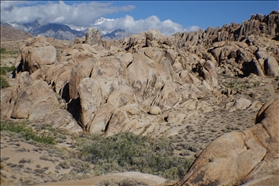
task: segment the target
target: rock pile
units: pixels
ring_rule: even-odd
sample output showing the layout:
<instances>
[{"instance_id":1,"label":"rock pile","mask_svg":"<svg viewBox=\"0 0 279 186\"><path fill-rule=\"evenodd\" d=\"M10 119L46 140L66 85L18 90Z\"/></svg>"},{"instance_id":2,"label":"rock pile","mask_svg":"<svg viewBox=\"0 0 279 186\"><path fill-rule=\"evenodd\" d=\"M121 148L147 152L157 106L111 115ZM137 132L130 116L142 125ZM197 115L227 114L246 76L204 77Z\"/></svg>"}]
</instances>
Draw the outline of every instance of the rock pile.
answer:
<instances>
[{"instance_id":1,"label":"rock pile","mask_svg":"<svg viewBox=\"0 0 279 186\"><path fill-rule=\"evenodd\" d=\"M3 99L1 115L6 118L27 119L33 120L47 118L52 115L62 112L70 123L79 131L78 122L82 129L91 133L105 133L109 135L128 130L139 134L161 136L163 127L166 132L171 129L170 121L175 123L187 120L190 115L188 110L195 110L200 114L220 109L219 105L227 96L238 93L221 83L219 76L242 77L257 75L256 79L268 77L276 78L278 74L279 49L278 42L274 37L278 31L278 12L273 12L267 16L253 16L250 20L239 25L235 24L218 29L209 28L205 31L177 34L170 37L162 36L159 31L153 30L132 36L121 41L105 41L101 39L98 31L92 28L88 32L84 41L75 42L72 46L65 45L61 52L57 54L54 47L42 36L29 39L25 45L21 47L20 54L15 62L17 84L9 89L1 90ZM236 101L230 111L249 108L251 101ZM174 113L184 113L182 118L169 120L167 115L178 115ZM206 98L212 101L199 101ZM163 135L171 135L167 132Z\"/></svg>"},{"instance_id":2,"label":"rock pile","mask_svg":"<svg viewBox=\"0 0 279 186\"><path fill-rule=\"evenodd\" d=\"M278 112L279 98L263 106L256 119L256 125L249 129L253 125L251 117L269 97L279 92L279 71L278 12L274 11L267 16L257 15L240 25L234 23L216 29L210 28L189 33L178 33L167 38L156 30L134 35L119 41L106 41L101 39L98 31L92 28L88 32L85 38L76 39L73 44L47 39L42 36L28 39L25 45L20 48L20 53L15 62L14 85L1 91L1 118L10 119L26 119L40 123L48 123L57 128L66 129L71 132L85 132L102 134L107 136L126 131L153 137L172 137L176 144L176 155L196 157L202 149L206 147L188 173L177 185L229 185L240 184L259 179L259 184L264 179L278 174ZM232 130L243 131L226 134L207 146L211 141ZM184 141L191 143L185 146ZM59 51L51 44L59 47Z\"/></svg>"}]
</instances>

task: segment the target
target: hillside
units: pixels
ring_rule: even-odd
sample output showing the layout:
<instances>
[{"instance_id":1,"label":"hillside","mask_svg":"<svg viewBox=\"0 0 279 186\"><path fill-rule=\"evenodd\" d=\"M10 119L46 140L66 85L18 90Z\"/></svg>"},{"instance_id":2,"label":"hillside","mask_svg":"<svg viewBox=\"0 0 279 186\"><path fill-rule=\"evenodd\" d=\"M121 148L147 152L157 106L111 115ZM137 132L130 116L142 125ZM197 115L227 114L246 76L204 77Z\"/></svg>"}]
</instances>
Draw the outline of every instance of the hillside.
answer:
<instances>
[{"instance_id":1,"label":"hillside","mask_svg":"<svg viewBox=\"0 0 279 186\"><path fill-rule=\"evenodd\" d=\"M279 131L278 114L279 75L279 43L278 39L279 21L279 13L274 11L267 15L254 15L248 20L240 24L234 23L218 28L209 28L193 32L178 33L168 37L164 36L157 30L132 35L121 40L111 41L102 39L98 30L91 28L86 32L86 37L78 38L73 42L48 39L42 36L27 39L24 45L20 47L19 55L14 61L14 71L5 72L11 86L1 89L1 132L4 155L1 154L1 178L6 184L23 185L33 185L59 181L88 178L116 172L127 178L127 172L140 172L160 176L179 185L216 185L267 184L266 179L277 180L279 171L278 160L279 135L275 131ZM87 184L91 182L101 185L125 184L121 180L102 182L100 177L98 184L95 180L83 180ZM132 185L146 185L151 182L139 180L128 181ZM13 151L20 151L21 156L13 156ZM158 185L163 179L156 177Z\"/></svg>"},{"instance_id":2,"label":"hillside","mask_svg":"<svg viewBox=\"0 0 279 186\"><path fill-rule=\"evenodd\" d=\"M10 26L8 26L3 24L2 23L0 28L1 30L1 41L5 41L10 40L8 41L21 40L25 40L25 39L33 37L34 36L26 32L24 32L20 30L18 30Z\"/></svg>"}]
</instances>

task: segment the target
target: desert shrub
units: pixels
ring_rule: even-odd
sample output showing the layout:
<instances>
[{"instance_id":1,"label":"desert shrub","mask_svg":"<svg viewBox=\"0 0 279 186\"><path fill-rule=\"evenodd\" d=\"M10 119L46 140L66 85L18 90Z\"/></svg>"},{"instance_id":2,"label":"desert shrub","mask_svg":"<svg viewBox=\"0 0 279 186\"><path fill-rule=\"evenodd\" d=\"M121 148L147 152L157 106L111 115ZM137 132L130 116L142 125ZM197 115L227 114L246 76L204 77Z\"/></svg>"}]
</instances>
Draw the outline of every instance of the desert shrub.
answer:
<instances>
[{"instance_id":1,"label":"desert shrub","mask_svg":"<svg viewBox=\"0 0 279 186\"><path fill-rule=\"evenodd\" d=\"M69 162L68 161L65 161L61 162L57 165L63 168L64 169L69 169L71 167Z\"/></svg>"},{"instance_id":2,"label":"desert shrub","mask_svg":"<svg viewBox=\"0 0 279 186\"><path fill-rule=\"evenodd\" d=\"M147 186L149 185L143 182L131 179L127 179L129 178L119 181L115 181L114 179L102 181L99 185L100 186Z\"/></svg>"},{"instance_id":3,"label":"desert shrub","mask_svg":"<svg viewBox=\"0 0 279 186\"><path fill-rule=\"evenodd\" d=\"M21 134L26 140L33 140L33 141L45 144L55 144L55 138L52 133L48 132L45 132L40 134L36 132L29 126L27 128L26 122L16 123L18 122L11 122L1 121L0 127L0 131L9 131Z\"/></svg>"},{"instance_id":4,"label":"desert shrub","mask_svg":"<svg viewBox=\"0 0 279 186\"><path fill-rule=\"evenodd\" d=\"M105 138L95 134L90 137L87 141L81 140L84 143L80 144L81 148L81 159L95 164L95 171L99 174L115 171L138 171L146 173L155 174L171 179L177 179L184 175L194 160L174 156L173 153L174 149L170 145L170 141L166 139L157 139L155 140L147 137L141 136L128 132L124 132Z\"/></svg>"},{"instance_id":5,"label":"desert shrub","mask_svg":"<svg viewBox=\"0 0 279 186\"><path fill-rule=\"evenodd\" d=\"M19 51L20 50L15 49L11 49L1 48L0 51L0 56L1 58L5 58L7 56L11 56L16 57L18 55Z\"/></svg>"},{"instance_id":6,"label":"desert shrub","mask_svg":"<svg viewBox=\"0 0 279 186\"><path fill-rule=\"evenodd\" d=\"M227 82L223 83L224 86L233 90L237 91L242 90L246 90L250 88L257 87L261 84L259 82L255 82L251 83L239 81L230 81L232 82Z\"/></svg>"},{"instance_id":7,"label":"desert shrub","mask_svg":"<svg viewBox=\"0 0 279 186\"><path fill-rule=\"evenodd\" d=\"M10 86L6 79L0 75L0 90L2 88L6 88Z\"/></svg>"},{"instance_id":8,"label":"desert shrub","mask_svg":"<svg viewBox=\"0 0 279 186\"><path fill-rule=\"evenodd\" d=\"M6 48L2 48L2 46L0 50L1 53L5 53L6 52Z\"/></svg>"},{"instance_id":9,"label":"desert shrub","mask_svg":"<svg viewBox=\"0 0 279 186\"><path fill-rule=\"evenodd\" d=\"M15 68L14 66L9 66L11 67L0 67L0 88L5 88L9 87L9 83L7 81L4 76L6 74L9 72L13 71Z\"/></svg>"},{"instance_id":10,"label":"desert shrub","mask_svg":"<svg viewBox=\"0 0 279 186\"><path fill-rule=\"evenodd\" d=\"M15 70L15 67L13 66L9 66L11 67L4 66L6 67L0 67L0 74L3 75L8 74L6 73L11 72Z\"/></svg>"}]
</instances>

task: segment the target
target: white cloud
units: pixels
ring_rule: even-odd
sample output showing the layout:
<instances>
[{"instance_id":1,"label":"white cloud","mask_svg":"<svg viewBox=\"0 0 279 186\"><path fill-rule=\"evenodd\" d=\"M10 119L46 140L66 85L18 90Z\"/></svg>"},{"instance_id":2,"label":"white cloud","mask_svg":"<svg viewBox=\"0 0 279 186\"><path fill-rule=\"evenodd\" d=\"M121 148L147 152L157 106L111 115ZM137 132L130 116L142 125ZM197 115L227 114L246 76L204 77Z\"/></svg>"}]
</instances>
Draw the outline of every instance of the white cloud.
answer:
<instances>
[{"instance_id":1,"label":"white cloud","mask_svg":"<svg viewBox=\"0 0 279 186\"><path fill-rule=\"evenodd\" d=\"M42 24L51 23L58 23L70 25L73 27L89 27L93 26L98 28L100 30L112 31L119 28L134 33L144 32L155 28L165 35L171 35L177 32L192 31L199 29L197 26L192 26L184 29L183 26L168 19L168 20L161 21L157 16L151 16L145 19L134 20L132 16L127 15L121 18L113 19L106 21L99 25L94 25L95 20L106 15L118 12L124 12L133 10L135 7L132 5L117 7L110 3L91 2L68 5L62 1L57 2L52 2L50 1L46 3L30 1L1 1L1 21L8 22L29 23L35 21L37 21Z\"/></svg>"},{"instance_id":2,"label":"white cloud","mask_svg":"<svg viewBox=\"0 0 279 186\"><path fill-rule=\"evenodd\" d=\"M35 2L27 2L5 1L1 1L1 21L8 22L14 22L25 23L32 22L37 20L40 23L47 23L51 22L56 23L70 24L80 26L87 26L99 17L118 12L129 11L135 8L134 6L130 5L118 7L113 6L112 3L103 3L95 2L83 3L68 5L62 1L56 2L50 2L43 4L35 4Z\"/></svg>"},{"instance_id":3,"label":"white cloud","mask_svg":"<svg viewBox=\"0 0 279 186\"><path fill-rule=\"evenodd\" d=\"M143 20L143 19L138 20L134 20L134 18L128 15L124 16L126 17L115 19L112 21L105 21L101 24L99 25L95 25L96 28L100 30L112 31L116 29L124 29L127 31L134 33L138 33L147 31L152 29L156 29L160 31L163 35L171 35L177 32L192 31L198 30L200 28L196 26L192 26L188 28L183 28L183 26L168 19L169 20L162 21L156 16L151 16Z\"/></svg>"},{"instance_id":4,"label":"white cloud","mask_svg":"<svg viewBox=\"0 0 279 186\"><path fill-rule=\"evenodd\" d=\"M18 6L25 4L31 4L35 2L29 1L1 1L1 16L2 14L2 13L6 11L10 12L16 8Z\"/></svg>"},{"instance_id":5,"label":"white cloud","mask_svg":"<svg viewBox=\"0 0 279 186\"><path fill-rule=\"evenodd\" d=\"M196 31L200 29L200 27L196 26L190 26L186 28L185 31L189 32Z\"/></svg>"}]
</instances>

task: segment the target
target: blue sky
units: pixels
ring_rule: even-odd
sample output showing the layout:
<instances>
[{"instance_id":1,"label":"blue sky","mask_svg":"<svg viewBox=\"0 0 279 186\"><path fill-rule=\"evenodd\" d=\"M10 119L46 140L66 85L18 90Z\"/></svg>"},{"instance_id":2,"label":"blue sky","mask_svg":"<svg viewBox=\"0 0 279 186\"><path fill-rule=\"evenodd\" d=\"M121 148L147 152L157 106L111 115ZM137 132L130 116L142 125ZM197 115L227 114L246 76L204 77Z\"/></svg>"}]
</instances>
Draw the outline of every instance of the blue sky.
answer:
<instances>
[{"instance_id":1,"label":"blue sky","mask_svg":"<svg viewBox=\"0 0 279 186\"><path fill-rule=\"evenodd\" d=\"M73 26L86 27L96 26L98 29L110 31L119 27L135 33L149 30L150 29L157 29L166 35L170 35L179 32L197 30L198 28L205 29L210 26L215 27L219 26L221 27L225 24L229 24L232 22L241 23L250 18L252 14L260 13L265 15L270 13L273 10L278 10L278 1L215 1L207 1L202 1L59 1L22 1L18 2L14 1L1 1L1 21L14 22L28 22L38 20L42 23L51 22L65 24ZM106 21L101 25L95 26L94 22L101 17L108 18L114 20Z\"/></svg>"},{"instance_id":2,"label":"blue sky","mask_svg":"<svg viewBox=\"0 0 279 186\"><path fill-rule=\"evenodd\" d=\"M229 24L232 22L240 23L250 18L251 15L259 13L264 14L269 14L273 10L279 10L279 6L278 1L189 1L184 1L118 1L114 1L113 4L117 6L134 5L136 8L129 12L122 12L118 14L106 16L109 18L118 17L122 17L126 15L126 14L130 15L136 19L144 19L148 17L153 15L158 16L160 20L164 20L169 19L173 21L183 25L185 27L195 25L205 29L209 26L215 27L219 26L223 26L223 24Z\"/></svg>"}]
</instances>

